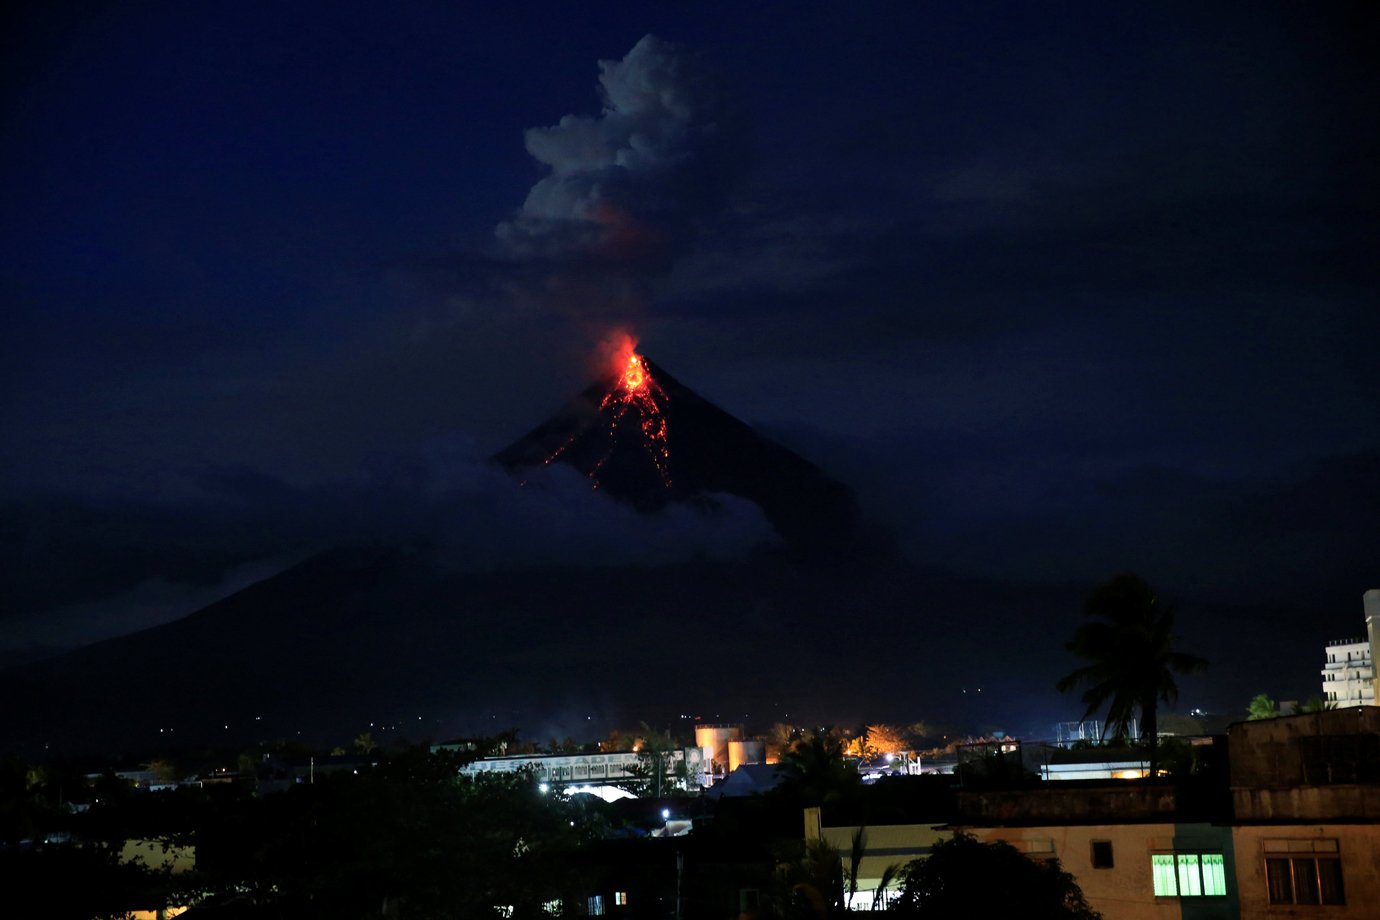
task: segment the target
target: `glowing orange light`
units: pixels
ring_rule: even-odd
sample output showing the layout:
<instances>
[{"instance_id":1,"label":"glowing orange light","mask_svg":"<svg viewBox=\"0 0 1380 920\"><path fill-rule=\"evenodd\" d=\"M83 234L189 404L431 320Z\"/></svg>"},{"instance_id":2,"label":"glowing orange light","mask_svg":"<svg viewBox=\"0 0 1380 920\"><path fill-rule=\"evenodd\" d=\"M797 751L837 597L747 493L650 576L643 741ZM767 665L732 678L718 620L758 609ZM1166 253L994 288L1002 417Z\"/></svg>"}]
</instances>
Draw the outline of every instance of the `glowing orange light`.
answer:
<instances>
[{"instance_id":1,"label":"glowing orange light","mask_svg":"<svg viewBox=\"0 0 1380 920\"><path fill-rule=\"evenodd\" d=\"M634 353L629 358L623 373L622 382L624 389L631 392L643 387L647 377L641 357Z\"/></svg>"},{"instance_id":2,"label":"glowing orange light","mask_svg":"<svg viewBox=\"0 0 1380 920\"><path fill-rule=\"evenodd\" d=\"M635 410L643 448L656 469L665 487L672 487L669 467L668 426L664 408L668 396L651 374L644 360L635 350L636 340L624 332L619 337L614 352L614 371L618 376L613 386L600 402L599 409L601 413L612 408L608 418L609 448L588 473L596 488L600 487L598 474L613 454L622 421L629 411ZM548 465L562 456L575 440L573 436L544 460Z\"/></svg>"},{"instance_id":3,"label":"glowing orange light","mask_svg":"<svg viewBox=\"0 0 1380 920\"><path fill-rule=\"evenodd\" d=\"M620 404L610 422L610 434L616 437L618 425L629 410L637 411L644 448L667 488L672 486L668 467L669 453L667 440L668 426L661 406L667 396L648 371L644 359L633 350L636 341L627 336L618 354L623 363L620 380L599 404L601 411L614 404ZM611 454L611 449L589 474L597 481L597 473Z\"/></svg>"}]
</instances>

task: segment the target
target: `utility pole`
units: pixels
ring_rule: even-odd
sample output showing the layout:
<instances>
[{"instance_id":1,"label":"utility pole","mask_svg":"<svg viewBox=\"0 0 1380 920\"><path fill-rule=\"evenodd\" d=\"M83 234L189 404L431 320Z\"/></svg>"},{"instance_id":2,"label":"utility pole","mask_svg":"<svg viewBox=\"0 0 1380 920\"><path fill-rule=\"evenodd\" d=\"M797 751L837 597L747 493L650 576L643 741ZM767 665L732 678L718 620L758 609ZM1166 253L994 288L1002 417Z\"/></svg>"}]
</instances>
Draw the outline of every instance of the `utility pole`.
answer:
<instances>
[{"instance_id":1,"label":"utility pole","mask_svg":"<svg viewBox=\"0 0 1380 920\"><path fill-rule=\"evenodd\" d=\"M684 858L684 854L683 849L678 849L676 855L677 877L675 914L676 920L681 920L682 912L682 882Z\"/></svg>"}]
</instances>

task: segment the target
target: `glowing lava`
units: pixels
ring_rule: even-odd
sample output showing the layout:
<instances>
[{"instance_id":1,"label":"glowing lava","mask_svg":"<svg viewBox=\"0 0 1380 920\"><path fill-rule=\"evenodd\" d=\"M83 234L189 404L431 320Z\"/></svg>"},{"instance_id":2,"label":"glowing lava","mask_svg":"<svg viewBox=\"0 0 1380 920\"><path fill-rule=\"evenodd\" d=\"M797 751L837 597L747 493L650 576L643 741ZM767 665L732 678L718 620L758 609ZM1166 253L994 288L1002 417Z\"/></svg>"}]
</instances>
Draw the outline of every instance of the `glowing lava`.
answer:
<instances>
[{"instance_id":1,"label":"glowing lava","mask_svg":"<svg viewBox=\"0 0 1380 920\"><path fill-rule=\"evenodd\" d=\"M642 388L647 379L646 369L641 357L634 352L630 354L627 364L623 371L622 380L623 389L628 392L632 392Z\"/></svg>"},{"instance_id":2,"label":"glowing lava","mask_svg":"<svg viewBox=\"0 0 1380 920\"><path fill-rule=\"evenodd\" d=\"M615 359L619 376L613 387L601 400L598 410L607 417L609 447L588 474L598 488L598 474L618 448L620 436L626 427L623 423L629 412L634 412L642 448L650 459L665 487L670 488L668 427L665 409L667 394L651 375L643 357L635 352L633 339L626 338ZM574 441L573 437L545 459L547 465L560 458Z\"/></svg>"}]
</instances>

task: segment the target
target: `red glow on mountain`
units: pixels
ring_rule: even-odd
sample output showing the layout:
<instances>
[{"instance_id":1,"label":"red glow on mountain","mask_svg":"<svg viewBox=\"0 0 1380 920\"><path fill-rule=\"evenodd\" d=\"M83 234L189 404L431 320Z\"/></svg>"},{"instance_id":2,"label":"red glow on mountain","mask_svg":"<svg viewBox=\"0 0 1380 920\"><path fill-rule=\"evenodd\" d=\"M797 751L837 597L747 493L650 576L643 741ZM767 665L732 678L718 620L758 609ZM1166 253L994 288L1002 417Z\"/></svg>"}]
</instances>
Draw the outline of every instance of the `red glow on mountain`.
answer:
<instances>
[{"instance_id":1,"label":"red glow on mountain","mask_svg":"<svg viewBox=\"0 0 1380 920\"><path fill-rule=\"evenodd\" d=\"M621 332L605 340L598 361L599 377L541 424L494 456L495 461L520 477L533 468L561 463L581 472L596 490L645 512L654 513L672 504L684 503L708 514L721 505L718 494L736 496L756 504L779 534L799 548L835 546L855 532L856 510L852 492L804 459L703 398L638 351L635 339Z\"/></svg>"},{"instance_id":2,"label":"red glow on mountain","mask_svg":"<svg viewBox=\"0 0 1380 920\"><path fill-rule=\"evenodd\" d=\"M618 447L621 438L628 436L628 427L623 423L630 413L640 436L641 446L655 467L662 483L668 490L672 484L669 468L668 426L666 409L667 399L666 393L653 377L644 359L635 350L636 340L624 333L615 351L615 366L616 382L599 403L598 409L607 419L609 447L587 473L598 488L600 472ZM574 435L544 459L543 464L549 464L561 458L575 440Z\"/></svg>"},{"instance_id":3,"label":"red glow on mountain","mask_svg":"<svg viewBox=\"0 0 1380 920\"><path fill-rule=\"evenodd\" d=\"M642 389L647 381L645 365L640 357L634 353L629 356L622 373L622 387L626 392L631 393Z\"/></svg>"}]
</instances>

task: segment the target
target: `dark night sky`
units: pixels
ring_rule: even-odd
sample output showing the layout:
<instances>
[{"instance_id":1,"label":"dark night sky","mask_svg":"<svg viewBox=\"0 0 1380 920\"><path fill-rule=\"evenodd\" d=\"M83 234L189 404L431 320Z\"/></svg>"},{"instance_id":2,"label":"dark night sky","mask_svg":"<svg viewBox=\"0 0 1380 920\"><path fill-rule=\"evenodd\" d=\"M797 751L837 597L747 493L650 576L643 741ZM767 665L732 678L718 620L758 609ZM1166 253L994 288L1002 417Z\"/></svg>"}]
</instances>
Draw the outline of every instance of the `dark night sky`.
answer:
<instances>
[{"instance_id":1,"label":"dark night sky","mask_svg":"<svg viewBox=\"0 0 1380 920\"><path fill-rule=\"evenodd\" d=\"M1380 398L1377 185L1376 19L1366 4L784 4L599 5L591 12L564 4L33 4L3 29L3 453L0 457L3 651L97 639L179 616L346 536L403 528L446 495L470 510L453 525L477 562L545 557L626 521L578 495L513 513L511 487L481 461L544 417L588 380L602 341L623 326L678 379L849 481L914 562L1009 584L1088 585L1127 568L1143 574L1185 610L1185 641L1217 664L1186 703L1233 707L1261 688L1287 699L1316 692L1324 642L1362 633L1361 592L1380 585ZM732 555L764 531L749 508L709 525L676 514L624 552L669 559L707 545ZM1225 605L1256 612L1260 632L1247 642L1208 613Z\"/></svg>"}]
</instances>

